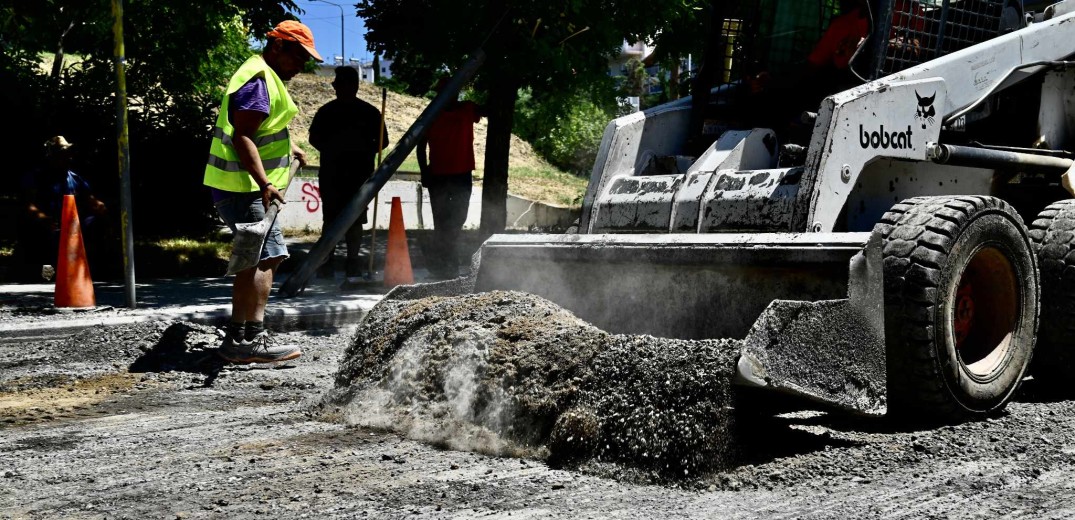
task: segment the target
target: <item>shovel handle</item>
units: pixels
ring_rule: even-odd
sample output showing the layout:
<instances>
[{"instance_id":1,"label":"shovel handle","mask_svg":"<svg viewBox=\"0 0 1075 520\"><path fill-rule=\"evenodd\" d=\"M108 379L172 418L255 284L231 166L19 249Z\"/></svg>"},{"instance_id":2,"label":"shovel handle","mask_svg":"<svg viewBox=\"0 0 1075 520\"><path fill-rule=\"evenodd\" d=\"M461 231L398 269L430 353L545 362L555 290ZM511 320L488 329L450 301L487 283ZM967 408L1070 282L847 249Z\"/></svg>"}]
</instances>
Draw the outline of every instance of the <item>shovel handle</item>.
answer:
<instances>
[{"instance_id":1,"label":"shovel handle","mask_svg":"<svg viewBox=\"0 0 1075 520\"><path fill-rule=\"evenodd\" d=\"M297 172L300 168L298 161L292 161L289 171L287 181L283 188L278 190L282 199L286 194ZM266 211L264 220L273 221L281 208L279 207L285 203L281 200L277 200L273 199L270 203L269 207Z\"/></svg>"},{"instance_id":2,"label":"shovel handle","mask_svg":"<svg viewBox=\"0 0 1075 520\"><path fill-rule=\"evenodd\" d=\"M384 139L385 129L386 109L387 89L382 86L381 95L381 104L379 133L378 140L377 167L380 167L383 157ZM374 255L376 239L377 212L379 201L379 192L374 196L373 209L373 215L371 228L370 251L368 265L368 273L372 276L374 264Z\"/></svg>"},{"instance_id":3,"label":"shovel handle","mask_svg":"<svg viewBox=\"0 0 1075 520\"><path fill-rule=\"evenodd\" d=\"M265 214L264 220L271 221L275 219L279 211L282 204L279 200L273 200Z\"/></svg>"}]
</instances>

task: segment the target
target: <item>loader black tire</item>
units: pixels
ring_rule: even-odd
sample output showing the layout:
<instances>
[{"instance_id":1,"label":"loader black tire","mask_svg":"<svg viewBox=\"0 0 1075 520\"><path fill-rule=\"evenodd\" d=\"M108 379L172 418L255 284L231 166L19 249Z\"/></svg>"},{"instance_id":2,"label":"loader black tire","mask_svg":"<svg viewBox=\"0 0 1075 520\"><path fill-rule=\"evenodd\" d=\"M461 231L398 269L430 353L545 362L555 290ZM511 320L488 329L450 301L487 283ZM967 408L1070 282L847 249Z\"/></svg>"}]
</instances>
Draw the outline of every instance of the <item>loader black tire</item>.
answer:
<instances>
[{"instance_id":1,"label":"loader black tire","mask_svg":"<svg viewBox=\"0 0 1075 520\"><path fill-rule=\"evenodd\" d=\"M1075 364L1075 200L1070 199L1053 203L1040 213L1031 225L1029 233L1038 262L1042 286L1041 312L1035 356L1031 371L1037 384L1050 393L1070 395L1075 392L1070 380Z\"/></svg>"},{"instance_id":2,"label":"loader black tire","mask_svg":"<svg viewBox=\"0 0 1075 520\"><path fill-rule=\"evenodd\" d=\"M1003 409L1025 375L1032 358L1039 306L1039 277L1027 230L1013 208L1000 199L984 196L914 197L892 207L875 227L883 242L886 345L889 383L889 412L897 416L932 422L953 422L988 414Z\"/></svg>"}]
</instances>

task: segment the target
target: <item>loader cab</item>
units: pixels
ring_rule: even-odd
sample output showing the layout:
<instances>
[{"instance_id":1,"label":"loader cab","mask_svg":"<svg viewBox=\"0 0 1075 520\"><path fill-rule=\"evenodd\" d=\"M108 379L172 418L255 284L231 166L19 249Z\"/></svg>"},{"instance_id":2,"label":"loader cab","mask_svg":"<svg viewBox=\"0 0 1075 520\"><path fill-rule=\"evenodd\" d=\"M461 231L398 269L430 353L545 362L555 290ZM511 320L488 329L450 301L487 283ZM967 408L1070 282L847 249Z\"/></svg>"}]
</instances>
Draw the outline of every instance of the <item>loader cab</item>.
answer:
<instances>
[{"instance_id":1,"label":"loader cab","mask_svg":"<svg viewBox=\"0 0 1075 520\"><path fill-rule=\"evenodd\" d=\"M790 0L765 0L757 2L728 2L715 9L713 25L720 24L720 31L712 30L706 50L706 65L699 71L706 76L697 78L695 89L709 90L700 127L702 138L696 145L703 149L728 130L745 130L771 123L785 107L773 107L771 101L781 99L780 94L802 73L805 60L832 20L840 14L840 2L836 0L795 1Z\"/></svg>"},{"instance_id":2,"label":"loader cab","mask_svg":"<svg viewBox=\"0 0 1075 520\"><path fill-rule=\"evenodd\" d=\"M781 134L787 134L786 121L795 121L803 111L815 111L823 98L845 89L895 73L1025 26L1022 0L862 0L867 30L846 70L834 74L810 75L807 70L808 57L832 23L857 3L844 0L764 0L759 2L742 2L723 7L721 31L712 31L707 53L717 49L716 60L707 67L711 77L699 79L712 89L701 124L695 123L702 135L694 147L706 146L727 130L773 127ZM803 141L804 135L782 135L785 141Z\"/></svg>"},{"instance_id":3,"label":"loader cab","mask_svg":"<svg viewBox=\"0 0 1075 520\"><path fill-rule=\"evenodd\" d=\"M807 164L816 121L802 115L818 112L824 98L984 41L1022 25L1022 3L1018 0L862 0L868 23L854 26L864 34L852 39L853 54L841 64L846 74L844 84L824 84L825 74L803 81L807 59L828 29L856 3L838 0L761 0L748 2L712 2L710 26L716 28L706 43L704 63L695 79L694 96L616 119L606 130L583 205L579 228L581 233L713 233L778 231L801 232L817 227L805 220L815 189L801 190L802 178L814 183L816 163Z\"/></svg>"}]
</instances>

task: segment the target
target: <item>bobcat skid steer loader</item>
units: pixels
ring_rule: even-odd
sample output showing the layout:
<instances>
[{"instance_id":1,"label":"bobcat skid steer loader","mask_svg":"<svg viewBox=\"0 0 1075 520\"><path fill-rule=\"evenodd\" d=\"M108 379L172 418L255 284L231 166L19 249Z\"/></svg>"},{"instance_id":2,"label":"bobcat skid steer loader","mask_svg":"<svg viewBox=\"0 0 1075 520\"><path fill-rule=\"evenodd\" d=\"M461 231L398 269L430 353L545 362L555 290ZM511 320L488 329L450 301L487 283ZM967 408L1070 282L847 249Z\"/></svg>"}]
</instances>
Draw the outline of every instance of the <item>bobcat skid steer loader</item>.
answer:
<instances>
[{"instance_id":1,"label":"bobcat skid steer loader","mask_svg":"<svg viewBox=\"0 0 1075 520\"><path fill-rule=\"evenodd\" d=\"M760 74L790 74L838 12L833 0L776 0L769 2L714 3L715 42L707 51L708 100L684 99L613 120L605 131L576 229L564 234L495 235L478 252L471 291L520 290L546 297L606 331L674 338L741 338L745 342L737 367L739 384L790 393L866 416L905 411L956 420L1002 409L1035 361L1034 375L1045 383L1063 383L1074 335L1064 334L1075 312L1075 203L1060 186L1060 178L1072 165L1071 147L1075 138L1075 71L1066 60L1075 55L1075 0L1067 0L1031 14L1014 0L883 0L868 2L870 30L849 64L861 83L826 96L800 117L809 136L796 147L791 129L759 127L749 119L768 110L747 84Z\"/></svg>"}]
</instances>

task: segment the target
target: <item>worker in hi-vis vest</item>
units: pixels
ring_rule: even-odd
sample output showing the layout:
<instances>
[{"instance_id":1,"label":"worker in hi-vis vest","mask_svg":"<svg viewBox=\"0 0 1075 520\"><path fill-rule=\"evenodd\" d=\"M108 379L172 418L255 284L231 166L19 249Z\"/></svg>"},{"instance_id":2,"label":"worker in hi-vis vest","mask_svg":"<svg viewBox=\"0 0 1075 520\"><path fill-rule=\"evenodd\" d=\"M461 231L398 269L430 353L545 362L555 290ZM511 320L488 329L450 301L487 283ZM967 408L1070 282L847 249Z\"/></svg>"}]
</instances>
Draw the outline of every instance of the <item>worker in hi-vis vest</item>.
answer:
<instances>
[{"instance_id":1,"label":"worker in hi-vis vest","mask_svg":"<svg viewBox=\"0 0 1075 520\"><path fill-rule=\"evenodd\" d=\"M298 110L287 91L285 82L299 73L310 59L323 60L314 47L313 35L308 27L296 21L287 20L282 22L267 34L267 42L261 55L251 57L233 75L227 87L213 133L213 137L203 183L209 187L217 210L222 220L235 232L236 224L260 222L273 200L283 202L281 191L286 187L292 158L305 166L305 155L290 138L287 126ZM235 363L258 363L282 361L299 357L303 353L297 346L276 344L264 326L264 315L276 268L289 256L278 223L274 222L267 235L258 265L237 273L233 283L232 312L219 353L226 360Z\"/></svg>"}]
</instances>

